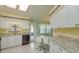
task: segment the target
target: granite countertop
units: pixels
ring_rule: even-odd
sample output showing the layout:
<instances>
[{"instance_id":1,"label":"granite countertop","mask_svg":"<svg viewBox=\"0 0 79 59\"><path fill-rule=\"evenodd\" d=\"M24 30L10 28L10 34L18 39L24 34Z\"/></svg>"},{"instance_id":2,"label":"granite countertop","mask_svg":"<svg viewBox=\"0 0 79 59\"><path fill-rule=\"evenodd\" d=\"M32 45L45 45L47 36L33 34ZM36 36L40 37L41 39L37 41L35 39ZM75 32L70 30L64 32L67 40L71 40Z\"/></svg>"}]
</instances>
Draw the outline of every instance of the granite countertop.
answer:
<instances>
[{"instance_id":1,"label":"granite countertop","mask_svg":"<svg viewBox=\"0 0 79 59\"><path fill-rule=\"evenodd\" d=\"M0 37L3 37L14 36L26 35L28 34L8 34L10 35L7 34L5 35L0 35Z\"/></svg>"}]
</instances>

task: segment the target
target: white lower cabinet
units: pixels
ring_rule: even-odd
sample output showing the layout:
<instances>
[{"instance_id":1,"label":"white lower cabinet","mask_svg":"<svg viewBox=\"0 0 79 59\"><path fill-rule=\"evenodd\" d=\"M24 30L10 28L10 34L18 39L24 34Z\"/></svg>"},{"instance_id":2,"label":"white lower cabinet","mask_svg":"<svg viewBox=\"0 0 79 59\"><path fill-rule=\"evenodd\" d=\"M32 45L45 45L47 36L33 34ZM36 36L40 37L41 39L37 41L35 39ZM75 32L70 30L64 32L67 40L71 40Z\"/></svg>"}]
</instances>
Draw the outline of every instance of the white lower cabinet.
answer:
<instances>
[{"instance_id":1,"label":"white lower cabinet","mask_svg":"<svg viewBox=\"0 0 79 59\"><path fill-rule=\"evenodd\" d=\"M2 37L1 40L1 49L11 47L19 45L22 45L22 36L10 36L6 37Z\"/></svg>"},{"instance_id":2,"label":"white lower cabinet","mask_svg":"<svg viewBox=\"0 0 79 59\"><path fill-rule=\"evenodd\" d=\"M49 49L51 53L67 53L69 51L67 51L62 47L56 43L55 42L51 42L53 43L50 43L50 45Z\"/></svg>"},{"instance_id":3,"label":"white lower cabinet","mask_svg":"<svg viewBox=\"0 0 79 59\"><path fill-rule=\"evenodd\" d=\"M15 43L15 45L21 45L22 43L22 36L18 36L17 38L17 35L14 39Z\"/></svg>"},{"instance_id":4,"label":"white lower cabinet","mask_svg":"<svg viewBox=\"0 0 79 59\"><path fill-rule=\"evenodd\" d=\"M1 49L6 48L8 47L8 43L7 39L6 41L7 37L2 37L1 40Z\"/></svg>"},{"instance_id":5,"label":"white lower cabinet","mask_svg":"<svg viewBox=\"0 0 79 59\"><path fill-rule=\"evenodd\" d=\"M13 40L15 40L11 37L8 37L6 38L7 42L7 47L5 48L12 47L14 42ZM4 42L4 44L5 44L5 43Z\"/></svg>"}]
</instances>

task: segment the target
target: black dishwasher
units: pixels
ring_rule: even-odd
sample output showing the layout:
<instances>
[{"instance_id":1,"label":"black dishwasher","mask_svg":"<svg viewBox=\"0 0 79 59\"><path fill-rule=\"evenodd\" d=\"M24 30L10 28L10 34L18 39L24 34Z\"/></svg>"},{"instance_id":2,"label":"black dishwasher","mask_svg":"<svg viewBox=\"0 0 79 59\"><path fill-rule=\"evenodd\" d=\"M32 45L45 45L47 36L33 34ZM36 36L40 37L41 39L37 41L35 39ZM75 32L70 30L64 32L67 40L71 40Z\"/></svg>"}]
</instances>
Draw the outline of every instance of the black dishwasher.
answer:
<instances>
[{"instance_id":1,"label":"black dishwasher","mask_svg":"<svg viewBox=\"0 0 79 59\"><path fill-rule=\"evenodd\" d=\"M30 40L30 35L22 35L22 45L24 45L29 44Z\"/></svg>"}]
</instances>

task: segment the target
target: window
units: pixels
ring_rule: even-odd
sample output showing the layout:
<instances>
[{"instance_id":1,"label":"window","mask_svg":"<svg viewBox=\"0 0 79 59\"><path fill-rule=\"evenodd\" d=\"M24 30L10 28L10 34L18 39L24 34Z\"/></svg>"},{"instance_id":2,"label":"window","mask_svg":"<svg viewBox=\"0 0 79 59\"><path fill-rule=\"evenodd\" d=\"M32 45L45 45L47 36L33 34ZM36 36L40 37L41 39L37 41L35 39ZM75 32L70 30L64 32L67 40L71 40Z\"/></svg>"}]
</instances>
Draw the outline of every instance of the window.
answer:
<instances>
[{"instance_id":1,"label":"window","mask_svg":"<svg viewBox=\"0 0 79 59\"><path fill-rule=\"evenodd\" d=\"M27 11L27 10L29 6L30 5L19 5L18 9L19 10L23 11ZM15 9L17 9L17 7L18 5L5 5L8 7Z\"/></svg>"},{"instance_id":2,"label":"window","mask_svg":"<svg viewBox=\"0 0 79 59\"><path fill-rule=\"evenodd\" d=\"M41 25L40 28L40 33L45 33L45 25Z\"/></svg>"},{"instance_id":3,"label":"window","mask_svg":"<svg viewBox=\"0 0 79 59\"><path fill-rule=\"evenodd\" d=\"M11 8L16 9L16 5L6 5L6 6Z\"/></svg>"},{"instance_id":4,"label":"window","mask_svg":"<svg viewBox=\"0 0 79 59\"><path fill-rule=\"evenodd\" d=\"M26 11L28 7L28 5L20 5L19 8L19 10L24 11Z\"/></svg>"},{"instance_id":5,"label":"window","mask_svg":"<svg viewBox=\"0 0 79 59\"><path fill-rule=\"evenodd\" d=\"M40 34L50 34L51 33L51 29L50 25L46 24L40 24Z\"/></svg>"},{"instance_id":6,"label":"window","mask_svg":"<svg viewBox=\"0 0 79 59\"><path fill-rule=\"evenodd\" d=\"M50 25L47 25L46 29L46 33L51 33L51 29Z\"/></svg>"},{"instance_id":7,"label":"window","mask_svg":"<svg viewBox=\"0 0 79 59\"><path fill-rule=\"evenodd\" d=\"M34 30L33 29L33 25L31 25L31 32L32 34Z\"/></svg>"}]
</instances>

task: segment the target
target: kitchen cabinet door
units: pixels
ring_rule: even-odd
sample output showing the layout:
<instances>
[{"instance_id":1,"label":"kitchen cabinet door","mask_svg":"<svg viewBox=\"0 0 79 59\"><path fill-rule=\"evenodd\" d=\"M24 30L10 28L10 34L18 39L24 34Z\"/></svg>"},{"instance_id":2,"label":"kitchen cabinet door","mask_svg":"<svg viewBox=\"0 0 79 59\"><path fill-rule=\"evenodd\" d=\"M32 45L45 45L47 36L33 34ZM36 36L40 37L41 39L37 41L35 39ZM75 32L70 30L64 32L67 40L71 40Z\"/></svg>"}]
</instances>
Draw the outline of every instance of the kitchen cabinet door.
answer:
<instances>
[{"instance_id":1,"label":"kitchen cabinet door","mask_svg":"<svg viewBox=\"0 0 79 59\"><path fill-rule=\"evenodd\" d=\"M8 42L7 37L2 37L1 40L1 49L9 47L8 46Z\"/></svg>"},{"instance_id":2,"label":"kitchen cabinet door","mask_svg":"<svg viewBox=\"0 0 79 59\"><path fill-rule=\"evenodd\" d=\"M9 47L18 46L16 45L21 45L22 44L22 40L21 36L10 36L12 37L8 37L9 41Z\"/></svg>"},{"instance_id":3,"label":"kitchen cabinet door","mask_svg":"<svg viewBox=\"0 0 79 59\"><path fill-rule=\"evenodd\" d=\"M15 45L22 45L22 36L16 36L14 37Z\"/></svg>"},{"instance_id":4,"label":"kitchen cabinet door","mask_svg":"<svg viewBox=\"0 0 79 59\"><path fill-rule=\"evenodd\" d=\"M13 47L18 45L22 45L22 36L9 36L7 37L2 37L1 42L1 49L6 48Z\"/></svg>"}]
</instances>

